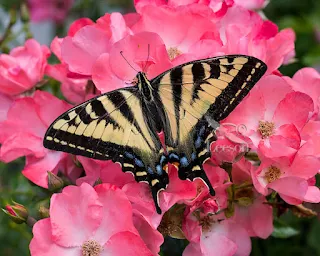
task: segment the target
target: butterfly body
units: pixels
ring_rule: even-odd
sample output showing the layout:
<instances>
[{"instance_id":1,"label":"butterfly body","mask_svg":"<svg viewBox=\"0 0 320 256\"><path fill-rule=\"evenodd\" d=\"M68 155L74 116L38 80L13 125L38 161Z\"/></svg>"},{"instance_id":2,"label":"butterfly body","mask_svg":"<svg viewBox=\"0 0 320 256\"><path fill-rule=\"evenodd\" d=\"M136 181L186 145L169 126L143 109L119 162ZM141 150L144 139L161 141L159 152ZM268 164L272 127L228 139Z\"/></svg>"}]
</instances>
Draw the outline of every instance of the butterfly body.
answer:
<instances>
[{"instance_id":1,"label":"butterfly body","mask_svg":"<svg viewBox=\"0 0 320 256\"><path fill-rule=\"evenodd\" d=\"M261 61L253 57L238 55L230 55L195 61L183 64L161 74L152 80L148 80L145 73L139 71L136 77L137 85L112 91L96 97L75 107L58 117L49 128L44 139L44 146L50 149L63 151L92 158L103 160L109 160L120 163L124 172L132 172L137 182L144 182L150 185L157 212L161 212L159 205L159 192L166 189L169 183L168 168L168 163L174 164L178 168L179 179L186 180L202 179L209 189L211 195L214 195L214 191L203 169L203 164L211 157L210 148L211 143L216 140L215 131L219 126L218 122L224 118L234 109L266 71L266 65ZM160 131L164 131L164 149L158 136Z\"/></svg>"}]
</instances>

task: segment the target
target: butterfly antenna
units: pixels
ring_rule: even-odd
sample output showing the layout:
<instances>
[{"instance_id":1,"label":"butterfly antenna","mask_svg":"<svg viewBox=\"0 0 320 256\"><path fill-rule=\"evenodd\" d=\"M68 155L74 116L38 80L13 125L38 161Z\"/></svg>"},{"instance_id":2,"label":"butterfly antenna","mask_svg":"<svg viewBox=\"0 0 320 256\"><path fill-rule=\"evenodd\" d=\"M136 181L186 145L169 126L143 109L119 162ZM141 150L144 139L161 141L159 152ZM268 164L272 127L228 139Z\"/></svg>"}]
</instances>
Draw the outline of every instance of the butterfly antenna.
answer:
<instances>
[{"instance_id":1,"label":"butterfly antenna","mask_svg":"<svg viewBox=\"0 0 320 256\"><path fill-rule=\"evenodd\" d=\"M148 51L147 60L143 68L143 72L145 72L146 67L148 63L150 54L150 44L148 44Z\"/></svg>"},{"instance_id":2,"label":"butterfly antenna","mask_svg":"<svg viewBox=\"0 0 320 256\"><path fill-rule=\"evenodd\" d=\"M123 53L123 51L120 51L121 56L122 56L129 66L138 73L139 71L134 68L124 56Z\"/></svg>"}]
</instances>

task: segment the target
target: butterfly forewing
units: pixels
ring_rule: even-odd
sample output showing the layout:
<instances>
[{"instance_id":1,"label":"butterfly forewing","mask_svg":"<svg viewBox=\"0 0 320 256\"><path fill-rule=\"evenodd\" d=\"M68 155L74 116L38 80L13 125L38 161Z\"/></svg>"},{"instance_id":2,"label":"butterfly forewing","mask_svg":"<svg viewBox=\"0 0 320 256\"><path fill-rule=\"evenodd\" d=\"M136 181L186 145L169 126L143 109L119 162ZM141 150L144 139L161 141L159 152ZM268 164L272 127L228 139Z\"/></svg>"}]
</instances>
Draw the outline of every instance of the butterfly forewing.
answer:
<instances>
[{"instance_id":1,"label":"butterfly forewing","mask_svg":"<svg viewBox=\"0 0 320 256\"><path fill-rule=\"evenodd\" d=\"M119 156L119 152L124 153L128 149L140 155L144 155L148 159L152 159L154 153L160 150L160 142L149 130L144 121L143 112L140 99L138 97L135 90L123 89L104 94L71 109L55 120L46 133L44 140L44 146L50 149L58 150L97 159L107 160L110 159L114 160Z\"/></svg>"},{"instance_id":2,"label":"butterfly forewing","mask_svg":"<svg viewBox=\"0 0 320 256\"><path fill-rule=\"evenodd\" d=\"M192 180L196 178L201 178L207 183L209 182L203 170L202 165L210 156L210 143L215 139L214 132L218 126L217 122L227 117L248 93L265 72L267 67L263 62L253 57L238 55L230 55L196 61L184 64L176 67L160 75L151 81L152 86L156 92L155 97L159 106L159 112L163 112L164 122L165 143L168 148L170 162L175 162L179 168L179 178L186 179ZM209 185L211 192L213 192L213 188Z\"/></svg>"},{"instance_id":3,"label":"butterfly forewing","mask_svg":"<svg viewBox=\"0 0 320 256\"><path fill-rule=\"evenodd\" d=\"M240 102L248 93L257 81L259 80L266 70L266 65L261 61L255 58L241 55L230 55L187 63L174 68L162 74L151 81L157 92L158 103L162 106L166 116L165 132L167 145L171 146L180 145L186 137L182 134L188 134L200 119L207 113L216 121L219 121L226 117Z\"/></svg>"}]
</instances>

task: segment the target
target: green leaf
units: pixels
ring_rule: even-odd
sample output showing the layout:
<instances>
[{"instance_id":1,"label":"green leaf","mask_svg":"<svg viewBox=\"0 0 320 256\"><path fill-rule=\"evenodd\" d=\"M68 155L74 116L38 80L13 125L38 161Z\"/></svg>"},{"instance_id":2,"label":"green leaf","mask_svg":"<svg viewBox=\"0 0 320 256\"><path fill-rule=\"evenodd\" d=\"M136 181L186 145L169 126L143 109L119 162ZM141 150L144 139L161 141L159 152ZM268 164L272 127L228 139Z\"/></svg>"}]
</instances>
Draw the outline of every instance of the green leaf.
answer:
<instances>
[{"instance_id":1,"label":"green leaf","mask_svg":"<svg viewBox=\"0 0 320 256\"><path fill-rule=\"evenodd\" d=\"M275 224L274 228L274 232L273 230L272 236L276 238L281 238L283 239L298 235L300 232L300 231L293 228L289 226L276 226Z\"/></svg>"},{"instance_id":2,"label":"green leaf","mask_svg":"<svg viewBox=\"0 0 320 256\"><path fill-rule=\"evenodd\" d=\"M320 63L320 45L317 45L310 49L302 59L304 65L305 64L307 66L313 66L319 63Z\"/></svg>"}]
</instances>

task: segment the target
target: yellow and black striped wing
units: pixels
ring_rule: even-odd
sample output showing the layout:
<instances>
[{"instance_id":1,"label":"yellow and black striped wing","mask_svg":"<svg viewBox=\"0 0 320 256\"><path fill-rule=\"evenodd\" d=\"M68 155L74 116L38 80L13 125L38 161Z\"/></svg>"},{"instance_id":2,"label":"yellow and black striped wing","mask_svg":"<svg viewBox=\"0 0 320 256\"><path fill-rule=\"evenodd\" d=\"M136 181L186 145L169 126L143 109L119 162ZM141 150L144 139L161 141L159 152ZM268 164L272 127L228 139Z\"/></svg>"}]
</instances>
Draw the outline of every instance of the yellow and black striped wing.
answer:
<instances>
[{"instance_id":1,"label":"yellow and black striped wing","mask_svg":"<svg viewBox=\"0 0 320 256\"><path fill-rule=\"evenodd\" d=\"M49 128L46 133L44 139L44 146L49 149L67 152L72 154L85 156L91 158L103 160L109 160L120 163L124 172L130 172L134 175L136 182L144 182L150 185L157 212L162 213L159 204L159 192L167 187L168 183L168 176L166 172L167 164L167 159L163 154L162 146L155 130L152 130L153 125L148 122L145 103L137 87L127 87L127 88L116 90L99 96L81 104L71 109L56 119Z\"/></svg>"},{"instance_id":2,"label":"yellow and black striped wing","mask_svg":"<svg viewBox=\"0 0 320 256\"><path fill-rule=\"evenodd\" d=\"M56 119L46 132L44 139L44 146L49 149L67 152L72 154L81 155L92 158L103 160L110 160L121 163L125 171L130 171L135 174L141 170L145 173L145 166L156 161L161 144L155 132L151 131L146 123L142 103L136 88L131 87L110 92L99 96L77 106L71 109ZM145 176L140 173L140 177Z\"/></svg>"},{"instance_id":3,"label":"yellow and black striped wing","mask_svg":"<svg viewBox=\"0 0 320 256\"><path fill-rule=\"evenodd\" d=\"M261 61L253 57L238 55L229 55L218 57L195 61L178 66L162 74L151 81L152 86L155 88L158 100L158 104L161 104L164 112L165 120L164 130L166 138L166 145L172 147L177 147L183 145L188 140L190 133L196 125L206 114L214 120L218 122L228 116L231 112L242 100L266 71L266 65Z\"/></svg>"},{"instance_id":4,"label":"yellow and black striped wing","mask_svg":"<svg viewBox=\"0 0 320 256\"><path fill-rule=\"evenodd\" d=\"M231 112L241 101L248 93L265 72L267 68L263 62L253 57L238 55L231 55L195 61L178 66L162 74L151 81L159 110L162 113L163 125L169 161L178 167L179 178L186 180L202 179L209 189L212 196L215 193L203 169L203 163L211 157L210 148L211 143L216 140L215 131L219 126L218 122L228 116Z\"/></svg>"}]
</instances>

